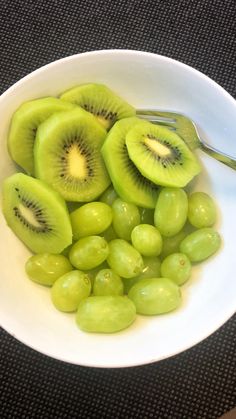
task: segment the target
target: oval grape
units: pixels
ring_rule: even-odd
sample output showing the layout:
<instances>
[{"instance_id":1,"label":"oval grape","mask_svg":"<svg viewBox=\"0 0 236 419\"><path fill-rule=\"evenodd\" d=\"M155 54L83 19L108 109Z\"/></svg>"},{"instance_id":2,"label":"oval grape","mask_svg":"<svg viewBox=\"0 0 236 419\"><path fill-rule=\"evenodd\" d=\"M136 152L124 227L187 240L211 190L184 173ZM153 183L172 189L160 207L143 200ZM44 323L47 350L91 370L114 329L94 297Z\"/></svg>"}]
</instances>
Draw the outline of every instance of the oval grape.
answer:
<instances>
[{"instance_id":1,"label":"oval grape","mask_svg":"<svg viewBox=\"0 0 236 419\"><path fill-rule=\"evenodd\" d=\"M189 196L188 205L188 220L194 227L199 228L210 227L214 225L216 221L217 214L216 207L212 198L207 194L203 192L195 192Z\"/></svg>"},{"instance_id":2,"label":"oval grape","mask_svg":"<svg viewBox=\"0 0 236 419\"><path fill-rule=\"evenodd\" d=\"M140 224L140 214L137 206L133 204L124 201L118 198L114 201L112 205L113 217L113 222L112 224L115 232L119 238L130 241L131 239L131 233L134 227Z\"/></svg>"},{"instance_id":3,"label":"oval grape","mask_svg":"<svg viewBox=\"0 0 236 419\"><path fill-rule=\"evenodd\" d=\"M191 262L198 262L202 261L206 259L212 255L220 248L221 242L221 238L218 232L211 228L203 228L196 231L190 234L181 242L180 247L180 251L188 256Z\"/></svg>"},{"instance_id":4,"label":"oval grape","mask_svg":"<svg viewBox=\"0 0 236 419\"><path fill-rule=\"evenodd\" d=\"M79 304L82 300L90 295L91 289L91 283L88 275L81 271L75 270L65 274L56 280L51 289L51 295L52 301L55 307L59 310L65 312L72 312L77 310Z\"/></svg>"},{"instance_id":5,"label":"oval grape","mask_svg":"<svg viewBox=\"0 0 236 419\"><path fill-rule=\"evenodd\" d=\"M112 222L112 211L110 207L106 204L102 202L90 202L71 212L70 217L72 227L73 237L76 240L80 238L99 234L106 230L110 226Z\"/></svg>"},{"instance_id":6,"label":"oval grape","mask_svg":"<svg viewBox=\"0 0 236 419\"><path fill-rule=\"evenodd\" d=\"M25 269L28 276L31 280L40 284L48 286L52 286L55 281L61 276L73 269L71 264L67 258L63 255L59 254L54 254L44 253L42 254L37 254L30 257L27 261L25 265Z\"/></svg>"},{"instance_id":7,"label":"oval grape","mask_svg":"<svg viewBox=\"0 0 236 419\"><path fill-rule=\"evenodd\" d=\"M124 286L122 281L120 277L113 271L110 269L101 269L97 274L94 281L93 288L93 294L98 296L113 295L123 295L124 290Z\"/></svg>"},{"instance_id":8,"label":"oval grape","mask_svg":"<svg viewBox=\"0 0 236 419\"><path fill-rule=\"evenodd\" d=\"M134 303L136 307L137 313L147 315L153 315L165 313L169 312L175 309L180 305L181 301L181 293L179 287L171 280L167 278L152 278L150 279L144 279L135 284L129 291L128 296Z\"/></svg>"},{"instance_id":9,"label":"oval grape","mask_svg":"<svg viewBox=\"0 0 236 419\"><path fill-rule=\"evenodd\" d=\"M111 269L121 277L126 278L131 278L137 276L142 271L143 267L143 261L142 257L138 251L131 245L127 241L120 239L114 239L109 244L109 255L107 259L107 262Z\"/></svg>"},{"instance_id":10,"label":"oval grape","mask_svg":"<svg viewBox=\"0 0 236 419\"><path fill-rule=\"evenodd\" d=\"M190 277L191 273L191 264L188 258L185 254L181 253L173 253L165 258L162 263L161 266L161 275L174 281L177 285L181 285L187 281Z\"/></svg>"},{"instance_id":11,"label":"oval grape","mask_svg":"<svg viewBox=\"0 0 236 419\"><path fill-rule=\"evenodd\" d=\"M69 254L69 258L72 265L78 269L83 270L88 270L92 269L96 267L106 260L109 253L108 243L102 237L98 236L88 236L90 237L85 237L78 240L72 247Z\"/></svg>"},{"instance_id":12,"label":"oval grape","mask_svg":"<svg viewBox=\"0 0 236 419\"><path fill-rule=\"evenodd\" d=\"M157 256L161 253L162 247L162 239L161 235L157 229L153 226L148 224L140 224L133 229L131 235L131 240L134 247L144 256Z\"/></svg>"},{"instance_id":13,"label":"oval grape","mask_svg":"<svg viewBox=\"0 0 236 419\"><path fill-rule=\"evenodd\" d=\"M131 300L124 296L92 296L80 302L76 317L76 322L80 329L87 332L108 333L114 333L126 328L134 322L136 315L136 311L135 306Z\"/></svg>"},{"instance_id":14,"label":"oval grape","mask_svg":"<svg viewBox=\"0 0 236 419\"><path fill-rule=\"evenodd\" d=\"M163 236L170 237L176 235L183 227L187 219L188 203L187 195L183 189L177 188L163 188L159 194L154 214L154 223L157 228Z\"/></svg>"}]
</instances>

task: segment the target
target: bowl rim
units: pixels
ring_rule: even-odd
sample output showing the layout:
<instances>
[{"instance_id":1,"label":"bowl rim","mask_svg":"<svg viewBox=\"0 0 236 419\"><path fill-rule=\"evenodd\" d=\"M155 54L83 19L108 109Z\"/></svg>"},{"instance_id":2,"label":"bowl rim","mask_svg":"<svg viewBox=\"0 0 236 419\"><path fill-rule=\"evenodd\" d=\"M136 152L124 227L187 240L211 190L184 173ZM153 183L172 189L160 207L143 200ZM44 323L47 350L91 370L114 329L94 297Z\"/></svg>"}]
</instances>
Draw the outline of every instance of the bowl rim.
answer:
<instances>
[{"instance_id":1,"label":"bowl rim","mask_svg":"<svg viewBox=\"0 0 236 419\"><path fill-rule=\"evenodd\" d=\"M58 64L72 61L77 59L78 57L111 55L131 55L135 56L148 57L172 64L190 72L203 79L214 88L218 90L236 109L236 101L232 95L216 82L200 71L194 68L189 65L175 59L163 55L150 52L130 49L103 49L99 50L94 50L75 54L64 57L48 63L40 67L21 78L3 92L0 96L0 104L7 96L12 94L16 88L28 80L40 73L57 66ZM199 344L218 330L235 314L236 310L234 308L229 310L225 310L225 314L212 329L203 334L200 340L198 338L195 340L179 349L171 351L166 355L157 358L159 359L149 358L145 361L128 363L122 362L114 362L110 364L101 364L97 365L92 362L88 363L84 362L83 363L69 360L68 357L53 355L48 351L39 349L25 339L19 337L17 333L9 328L4 327L0 323L0 327L19 342L41 354L59 361L74 365L96 368L128 368L155 363L177 355Z\"/></svg>"}]
</instances>

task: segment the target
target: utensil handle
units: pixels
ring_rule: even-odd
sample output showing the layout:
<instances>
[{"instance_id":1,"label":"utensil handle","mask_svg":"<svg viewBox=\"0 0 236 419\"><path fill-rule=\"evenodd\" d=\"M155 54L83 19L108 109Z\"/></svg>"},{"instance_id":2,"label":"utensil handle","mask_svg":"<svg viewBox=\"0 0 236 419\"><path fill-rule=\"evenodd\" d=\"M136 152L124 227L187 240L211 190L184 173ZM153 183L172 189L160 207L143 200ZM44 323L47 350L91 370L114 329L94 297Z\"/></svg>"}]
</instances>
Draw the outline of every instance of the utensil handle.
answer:
<instances>
[{"instance_id":1,"label":"utensil handle","mask_svg":"<svg viewBox=\"0 0 236 419\"><path fill-rule=\"evenodd\" d=\"M219 161L233 169L236 170L236 158L233 157L219 151L213 147L207 144L201 139L201 144L200 148L209 155Z\"/></svg>"}]
</instances>

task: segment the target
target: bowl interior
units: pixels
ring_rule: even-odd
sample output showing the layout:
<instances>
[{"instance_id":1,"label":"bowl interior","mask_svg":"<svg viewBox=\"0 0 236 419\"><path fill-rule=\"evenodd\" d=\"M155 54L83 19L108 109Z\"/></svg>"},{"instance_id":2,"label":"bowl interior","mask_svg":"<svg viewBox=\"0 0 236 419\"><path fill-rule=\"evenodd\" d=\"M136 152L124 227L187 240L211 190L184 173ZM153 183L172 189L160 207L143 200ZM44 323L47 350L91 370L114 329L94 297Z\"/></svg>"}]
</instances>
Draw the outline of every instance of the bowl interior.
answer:
<instances>
[{"instance_id":1,"label":"bowl interior","mask_svg":"<svg viewBox=\"0 0 236 419\"><path fill-rule=\"evenodd\" d=\"M133 326L122 332L112 335L84 334L75 325L74 315L59 313L51 304L49 290L28 280L24 272L24 264L30 253L6 225L2 213L0 213L0 229L1 233L0 248L1 261L0 276L0 325L21 341L35 349L55 358L77 364L102 367L119 367L143 364L159 360L180 352L199 342L218 328L235 312L236 302L236 287L234 261L236 242L236 225L234 218L236 203L236 173L230 169L198 151L198 155L203 165L202 173L194 183L194 189L209 192L216 200L219 211L219 219L217 227L223 238L223 244L220 252L198 267L193 267L193 278L183 287L183 303L180 309L165 316L153 317L139 316ZM1 117L0 132L0 182L16 170L7 153L6 140L11 116L15 109L24 101L44 96L55 95L74 85L86 82L101 82L106 84L136 107L166 109L181 112L190 116L199 126L201 135L211 144L223 151L236 156L236 127L234 123L236 115L236 103L223 89L206 77L189 67L168 58L147 53L117 50L94 52L74 56L63 59L42 68L23 79L2 95L0 99L0 113Z\"/></svg>"}]
</instances>

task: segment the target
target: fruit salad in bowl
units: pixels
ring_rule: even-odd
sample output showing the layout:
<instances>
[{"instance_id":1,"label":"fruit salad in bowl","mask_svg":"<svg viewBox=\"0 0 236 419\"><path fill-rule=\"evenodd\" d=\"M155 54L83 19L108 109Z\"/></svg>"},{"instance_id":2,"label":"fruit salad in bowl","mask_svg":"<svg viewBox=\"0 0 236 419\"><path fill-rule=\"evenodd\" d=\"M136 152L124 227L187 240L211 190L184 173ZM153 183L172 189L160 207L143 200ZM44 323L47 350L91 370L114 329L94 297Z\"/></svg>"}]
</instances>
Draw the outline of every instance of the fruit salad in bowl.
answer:
<instances>
[{"instance_id":1,"label":"fruit salad in bowl","mask_svg":"<svg viewBox=\"0 0 236 419\"><path fill-rule=\"evenodd\" d=\"M0 99L0 110L5 102L7 116L2 132L2 205L1 224L3 231L1 252L12 249L10 270L4 265L0 285L3 303L0 313L3 327L22 341L40 351L56 358L83 365L104 366L129 366L152 362L172 355L191 346L211 333L235 311L235 303L225 290L225 281L220 277L222 262L227 263L230 253L224 243L230 227L226 219L232 211L230 195L226 194L218 177L225 176L232 188L236 180L233 171L189 148L181 136L167 127L142 119L136 111L139 107L161 109L168 104L168 108L185 113L187 107L190 116L200 115L205 101L198 97L194 105L183 87L183 81L193 84L193 91L202 88L208 89L209 101L223 103L233 115L236 109L233 99L216 84L191 68L169 59L151 54L128 51L102 51L70 57L51 64L29 75L7 91ZM213 316L223 295L223 304L220 315ZM129 70L125 73L121 63L130 62ZM98 65L95 75L92 63L96 58ZM159 95L151 88L154 79ZM184 94L176 101L176 95L182 90ZM27 299L31 300L29 306L22 303ZM176 73L176 81L171 78L171 73ZM207 317L206 325L202 321L203 315ZM65 79L65 71L70 75L69 80ZM139 349L134 357L134 352L137 344ZM130 84L130 74L135 77ZM18 300L17 307L10 310ZM176 339L179 330L181 337Z\"/></svg>"}]
</instances>

